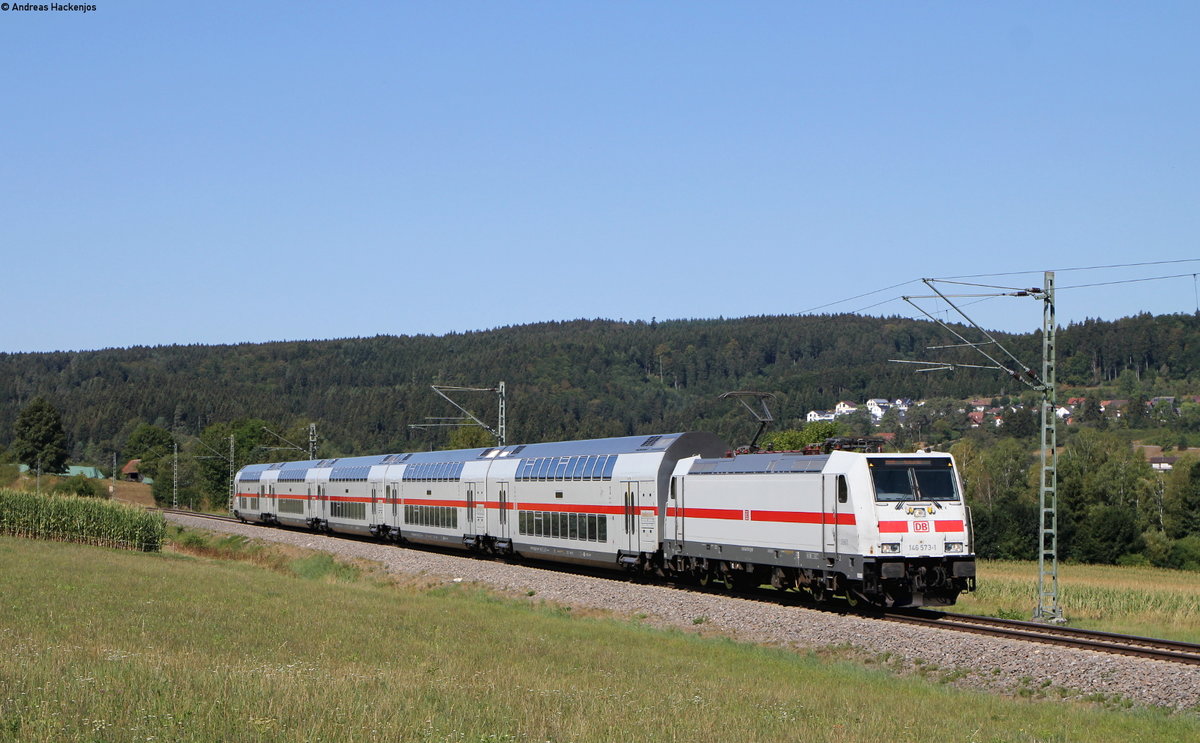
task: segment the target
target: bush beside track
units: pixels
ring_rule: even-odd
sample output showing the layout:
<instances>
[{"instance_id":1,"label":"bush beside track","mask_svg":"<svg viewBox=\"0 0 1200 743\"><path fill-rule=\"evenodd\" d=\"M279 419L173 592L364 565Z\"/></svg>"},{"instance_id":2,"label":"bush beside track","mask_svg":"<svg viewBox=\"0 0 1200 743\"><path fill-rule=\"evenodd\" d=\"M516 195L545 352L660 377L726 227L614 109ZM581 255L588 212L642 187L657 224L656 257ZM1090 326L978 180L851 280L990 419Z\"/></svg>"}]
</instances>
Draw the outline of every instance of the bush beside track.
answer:
<instances>
[{"instance_id":1,"label":"bush beside track","mask_svg":"<svg viewBox=\"0 0 1200 743\"><path fill-rule=\"evenodd\" d=\"M165 531L165 521L161 514L148 512L140 508L89 498L55 495L45 495L9 490L0 490L0 533L27 538L70 542L121 549L141 551L160 551Z\"/></svg>"}]
</instances>

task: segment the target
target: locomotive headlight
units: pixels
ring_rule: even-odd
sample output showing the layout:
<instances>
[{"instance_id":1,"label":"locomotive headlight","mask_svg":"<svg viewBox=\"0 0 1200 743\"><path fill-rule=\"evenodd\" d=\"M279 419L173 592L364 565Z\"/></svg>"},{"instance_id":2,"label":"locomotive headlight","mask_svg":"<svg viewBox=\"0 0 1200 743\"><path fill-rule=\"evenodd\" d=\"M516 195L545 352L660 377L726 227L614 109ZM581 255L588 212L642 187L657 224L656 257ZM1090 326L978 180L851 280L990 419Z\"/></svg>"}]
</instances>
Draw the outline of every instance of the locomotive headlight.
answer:
<instances>
[{"instance_id":1,"label":"locomotive headlight","mask_svg":"<svg viewBox=\"0 0 1200 743\"><path fill-rule=\"evenodd\" d=\"M900 553L900 543L880 543L880 552L883 554L896 554Z\"/></svg>"},{"instance_id":2,"label":"locomotive headlight","mask_svg":"<svg viewBox=\"0 0 1200 743\"><path fill-rule=\"evenodd\" d=\"M960 553L964 551L964 544L961 542L945 542L945 552L950 553Z\"/></svg>"}]
</instances>

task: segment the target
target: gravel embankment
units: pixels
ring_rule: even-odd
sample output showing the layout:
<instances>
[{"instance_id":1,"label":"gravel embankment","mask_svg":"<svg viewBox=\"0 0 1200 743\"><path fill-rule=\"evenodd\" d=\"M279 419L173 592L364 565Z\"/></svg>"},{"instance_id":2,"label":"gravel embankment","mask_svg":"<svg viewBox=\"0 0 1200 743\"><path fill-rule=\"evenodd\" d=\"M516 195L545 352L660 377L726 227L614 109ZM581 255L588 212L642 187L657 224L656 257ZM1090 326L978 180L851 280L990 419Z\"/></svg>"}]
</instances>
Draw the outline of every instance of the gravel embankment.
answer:
<instances>
[{"instance_id":1,"label":"gravel embankment","mask_svg":"<svg viewBox=\"0 0 1200 743\"><path fill-rule=\"evenodd\" d=\"M870 661L881 661L901 673L917 673L960 686L984 688L1011 694L1045 695L1052 698L1121 697L1141 704L1181 709L1200 709L1200 669L1192 666L983 637L953 631L904 626L870 619L676 589L587 576L287 530L171 515L167 518L185 525L329 552L346 559L361 559L379 563L388 571L454 581L475 582L520 595L534 591L533 599L582 608L605 610L622 616L646 615L645 622L695 631L718 632L749 641L808 650L852 646Z\"/></svg>"}]
</instances>

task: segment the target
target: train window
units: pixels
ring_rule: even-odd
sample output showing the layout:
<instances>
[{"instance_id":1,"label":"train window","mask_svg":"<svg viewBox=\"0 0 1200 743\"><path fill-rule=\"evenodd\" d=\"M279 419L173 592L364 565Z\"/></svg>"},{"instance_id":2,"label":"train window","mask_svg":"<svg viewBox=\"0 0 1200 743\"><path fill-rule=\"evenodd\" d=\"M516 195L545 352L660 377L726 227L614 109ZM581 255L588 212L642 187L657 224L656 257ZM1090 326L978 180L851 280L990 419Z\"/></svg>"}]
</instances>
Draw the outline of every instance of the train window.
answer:
<instances>
[{"instance_id":1,"label":"train window","mask_svg":"<svg viewBox=\"0 0 1200 743\"><path fill-rule=\"evenodd\" d=\"M871 472L875 488L877 501L895 501L910 500L915 498L909 468L905 467L873 467Z\"/></svg>"},{"instance_id":2,"label":"train window","mask_svg":"<svg viewBox=\"0 0 1200 743\"><path fill-rule=\"evenodd\" d=\"M894 502L909 500L954 500L958 498L952 470L947 464L936 464L923 459L910 466L901 466L900 462L892 461L886 466L871 466L871 472L877 501Z\"/></svg>"},{"instance_id":3,"label":"train window","mask_svg":"<svg viewBox=\"0 0 1200 743\"><path fill-rule=\"evenodd\" d=\"M595 515L589 514L587 517L587 541L597 541L597 519Z\"/></svg>"},{"instance_id":4,"label":"train window","mask_svg":"<svg viewBox=\"0 0 1200 743\"><path fill-rule=\"evenodd\" d=\"M558 499L562 499L563 497L563 491L555 491L555 498Z\"/></svg>"},{"instance_id":5,"label":"train window","mask_svg":"<svg viewBox=\"0 0 1200 743\"><path fill-rule=\"evenodd\" d=\"M570 463L569 457L560 457L556 463L553 475L554 479L565 479L567 476L568 466Z\"/></svg>"},{"instance_id":6,"label":"train window","mask_svg":"<svg viewBox=\"0 0 1200 743\"><path fill-rule=\"evenodd\" d=\"M560 536L564 538L568 538L568 523L567 514L561 513L557 515Z\"/></svg>"},{"instance_id":7,"label":"train window","mask_svg":"<svg viewBox=\"0 0 1200 743\"><path fill-rule=\"evenodd\" d=\"M578 514L572 514L574 513L568 515L568 530L567 534L569 539L578 539Z\"/></svg>"},{"instance_id":8,"label":"train window","mask_svg":"<svg viewBox=\"0 0 1200 743\"><path fill-rule=\"evenodd\" d=\"M603 479L607 480L611 480L615 467L617 458L615 455L611 455L606 458L603 470Z\"/></svg>"},{"instance_id":9,"label":"train window","mask_svg":"<svg viewBox=\"0 0 1200 743\"><path fill-rule=\"evenodd\" d=\"M540 480L547 478L547 471L549 468L550 460L547 458L538 458L535 470L535 477Z\"/></svg>"},{"instance_id":10,"label":"train window","mask_svg":"<svg viewBox=\"0 0 1200 743\"><path fill-rule=\"evenodd\" d=\"M837 480L837 497L839 503L848 503L848 488L846 479L844 475L838 475Z\"/></svg>"},{"instance_id":11,"label":"train window","mask_svg":"<svg viewBox=\"0 0 1200 743\"><path fill-rule=\"evenodd\" d=\"M917 483L917 487L921 498L933 500L957 500L957 495L952 471L948 469L914 469L914 473Z\"/></svg>"},{"instance_id":12,"label":"train window","mask_svg":"<svg viewBox=\"0 0 1200 743\"><path fill-rule=\"evenodd\" d=\"M598 541L607 542L607 517L603 516L597 516L598 528Z\"/></svg>"}]
</instances>

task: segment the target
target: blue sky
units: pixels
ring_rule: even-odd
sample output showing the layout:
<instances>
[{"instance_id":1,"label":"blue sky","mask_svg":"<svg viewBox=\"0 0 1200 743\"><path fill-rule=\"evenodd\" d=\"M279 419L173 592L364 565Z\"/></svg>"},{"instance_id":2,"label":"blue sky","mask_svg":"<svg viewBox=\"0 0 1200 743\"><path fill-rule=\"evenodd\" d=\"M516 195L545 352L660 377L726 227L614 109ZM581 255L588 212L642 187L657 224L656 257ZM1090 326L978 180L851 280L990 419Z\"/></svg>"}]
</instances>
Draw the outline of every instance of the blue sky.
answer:
<instances>
[{"instance_id":1,"label":"blue sky","mask_svg":"<svg viewBox=\"0 0 1200 743\"><path fill-rule=\"evenodd\" d=\"M1200 216L1200 56L1198 3L401 2L391 3L142 3L95 0L96 12L0 12L0 237L7 277L0 352L452 332L572 318L666 319L853 310L917 316L898 296L929 293L919 281L838 305L833 302L920 278L1025 271L995 284L1040 286L1042 270L1163 261L1160 265L1059 273L1059 321L1197 310ZM1041 324L1040 304L1006 297L970 305L969 314L990 328L1028 332ZM1067 286L1178 274L1174 279L1066 290Z\"/></svg>"}]
</instances>

